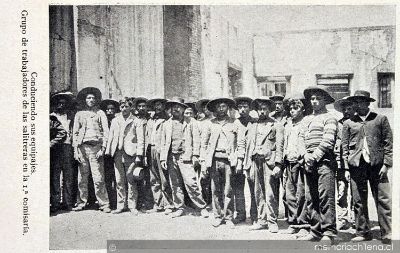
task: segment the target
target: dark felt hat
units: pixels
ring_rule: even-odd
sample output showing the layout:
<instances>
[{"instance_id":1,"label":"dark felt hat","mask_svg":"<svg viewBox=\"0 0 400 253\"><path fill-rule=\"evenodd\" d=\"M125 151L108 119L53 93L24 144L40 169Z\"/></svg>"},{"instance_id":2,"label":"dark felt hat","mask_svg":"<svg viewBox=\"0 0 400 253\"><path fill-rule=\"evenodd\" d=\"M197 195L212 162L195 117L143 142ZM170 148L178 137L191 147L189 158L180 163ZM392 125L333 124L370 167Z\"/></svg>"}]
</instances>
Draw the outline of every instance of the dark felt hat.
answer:
<instances>
[{"instance_id":1,"label":"dark felt hat","mask_svg":"<svg viewBox=\"0 0 400 253\"><path fill-rule=\"evenodd\" d=\"M356 91L355 91L354 95L349 97L348 99L353 100L353 101L357 99L361 99L365 100L369 102L373 102L376 100L370 97L370 92L363 90L358 90Z\"/></svg>"},{"instance_id":2,"label":"dark felt hat","mask_svg":"<svg viewBox=\"0 0 400 253\"><path fill-rule=\"evenodd\" d=\"M195 105L198 112L203 112L203 108L210 100L211 99L203 98L205 99L201 99L196 102Z\"/></svg>"},{"instance_id":3,"label":"dark felt hat","mask_svg":"<svg viewBox=\"0 0 400 253\"><path fill-rule=\"evenodd\" d=\"M196 106L194 102L186 102L185 104L190 108L193 110L194 114L198 113L197 112L197 110Z\"/></svg>"},{"instance_id":4,"label":"dark felt hat","mask_svg":"<svg viewBox=\"0 0 400 253\"><path fill-rule=\"evenodd\" d=\"M93 94L96 98L98 102L100 102L102 98L102 96L101 92L98 88L94 87L85 87L87 88L83 88L77 95L77 100L80 102L86 101L85 100L88 94Z\"/></svg>"},{"instance_id":5,"label":"dark felt hat","mask_svg":"<svg viewBox=\"0 0 400 253\"><path fill-rule=\"evenodd\" d=\"M55 105L57 101L62 100L60 99L65 99L68 106L72 105L73 99L74 97L72 92L60 92L53 95L52 94L50 101L51 105Z\"/></svg>"},{"instance_id":6,"label":"dark felt hat","mask_svg":"<svg viewBox=\"0 0 400 253\"><path fill-rule=\"evenodd\" d=\"M256 110L258 110L259 106L259 103L266 103L268 106L270 111L273 111L275 107L275 104L273 100L272 100L267 96L261 96L261 97L254 99L252 103L252 107Z\"/></svg>"},{"instance_id":7,"label":"dark felt hat","mask_svg":"<svg viewBox=\"0 0 400 253\"><path fill-rule=\"evenodd\" d=\"M116 112L118 112L121 110L119 109L120 105L119 102L116 101L112 99L105 99L101 101L100 105L100 109L104 111L106 111L108 105L113 105L115 108Z\"/></svg>"},{"instance_id":8,"label":"dark felt hat","mask_svg":"<svg viewBox=\"0 0 400 253\"><path fill-rule=\"evenodd\" d=\"M242 95L235 97L234 100L236 104L237 107L239 103L245 102L249 104L251 107L251 105L253 101L253 99L249 96L243 95Z\"/></svg>"},{"instance_id":9,"label":"dark felt hat","mask_svg":"<svg viewBox=\"0 0 400 253\"><path fill-rule=\"evenodd\" d=\"M275 102L276 101L283 101L285 97L285 96L281 94L276 94L274 95L269 97L271 100Z\"/></svg>"},{"instance_id":10,"label":"dark felt hat","mask_svg":"<svg viewBox=\"0 0 400 253\"><path fill-rule=\"evenodd\" d=\"M334 106L335 110L340 111L338 112L342 112L345 105L349 105L354 103L355 102L349 99L351 97L347 96L346 96L342 98L337 100L334 102Z\"/></svg>"},{"instance_id":11,"label":"dark felt hat","mask_svg":"<svg viewBox=\"0 0 400 253\"><path fill-rule=\"evenodd\" d=\"M175 97L169 100L167 100L166 105L167 108L169 108L176 104L180 105L181 106L186 109L186 108L190 107L188 105L184 103L184 99L179 97Z\"/></svg>"},{"instance_id":12,"label":"dark felt hat","mask_svg":"<svg viewBox=\"0 0 400 253\"><path fill-rule=\"evenodd\" d=\"M312 94L317 94L323 96L326 103L326 104L330 104L334 102L335 102L335 100L326 89L318 86L311 86L305 89L303 94L307 101L310 101L310 96L311 98Z\"/></svg>"},{"instance_id":13,"label":"dark felt hat","mask_svg":"<svg viewBox=\"0 0 400 253\"><path fill-rule=\"evenodd\" d=\"M236 109L236 105L235 101L229 98L224 97L221 97L210 100L207 104L207 109L212 112L215 112L215 108L217 104L222 103L226 103L230 109L231 108Z\"/></svg>"},{"instance_id":14,"label":"dark felt hat","mask_svg":"<svg viewBox=\"0 0 400 253\"><path fill-rule=\"evenodd\" d=\"M157 102L161 102L164 103L168 100L167 99L159 97L155 97L147 101L147 104L149 108L154 108L154 106Z\"/></svg>"},{"instance_id":15,"label":"dark felt hat","mask_svg":"<svg viewBox=\"0 0 400 253\"><path fill-rule=\"evenodd\" d=\"M140 96L138 97L136 97L132 102L132 103L133 108L136 108L138 103L145 102L143 103L147 103L148 101L148 99L144 97Z\"/></svg>"}]
</instances>

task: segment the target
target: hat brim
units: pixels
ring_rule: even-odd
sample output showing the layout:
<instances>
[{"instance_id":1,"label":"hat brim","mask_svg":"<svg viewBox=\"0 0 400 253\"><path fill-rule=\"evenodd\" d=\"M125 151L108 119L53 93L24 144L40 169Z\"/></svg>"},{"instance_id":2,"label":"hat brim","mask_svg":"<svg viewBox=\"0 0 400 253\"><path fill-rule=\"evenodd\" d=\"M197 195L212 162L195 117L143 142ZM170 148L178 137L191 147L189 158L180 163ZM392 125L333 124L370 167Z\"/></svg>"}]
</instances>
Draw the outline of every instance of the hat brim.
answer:
<instances>
[{"instance_id":1,"label":"hat brim","mask_svg":"<svg viewBox=\"0 0 400 253\"><path fill-rule=\"evenodd\" d=\"M175 105L179 105L183 107L184 109L189 108L189 106L183 103L182 103L175 101L167 101L165 104L167 109L168 108L169 108Z\"/></svg>"},{"instance_id":2,"label":"hat brim","mask_svg":"<svg viewBox=\"0 0 400 253\"><path fill-rule=\"evenodd\" d=\"M258 110L259 108L259 103L267 103L268 106L270 111L273 112L271 111L275 110L275 105L274 101L273 101L269 99L268 100L266 99L254 99L252 103L252 107L254 110Z\"/></svg>"},{"instance_id":3,"label":"hat brim","mask_svg":"<svg viewBox=\"0 0 400 253\"><path fill-rule=\"evenodd\" d=\"M352 100L365 100L369 102L375 102L376 100L372 98L364 96L351 96L347 99Z\"/></svg>"},{"instance_id":4,"label":"hat brim","mask_svg":"<svg viewBox=\"0 0 400 253\"><path fill-rule=\"evenodd\" d=\"M132 104L134 108L136 108L138 103L143 102L147 104L148 100L147 98L143 97L137 97L133 100Z\"/></svg>"},{"instance_id":5,"label":"hat brim","mask_svg":"<svg viewBox=\"0 0 400 253\"><path fill-rule=\"evenodd\" d=\"M350 105L354 103L355 102L348 99L350 98L345 98L347 99L340 99L334 102L333 107L334 105L334 109L340 112L344 111L343 110L343 108L346 104L349 105Z\"/></svg>"},{"instance_id":6,"label":"hat brim","mask_svg":"<svg viewBox=\"0 0 400 253\"><path fill-rule=\"evenodd\" d=\"M86 98L88 94L93 94L96 98L98 101L96 102L100 102L102 100L102 96L101 92L98 88L92 87L85 87L87 88L83 88L77 95L77 100L81 102L83 102Z\"/></svg>"},{"instance_id":7,"label":"hat brim","mask_svg":"<svg viewBox=\"0 0 400 253\"><path fill-rule=\"evenodd\" d=\"M270 99L275 102L276 101L283 101L284 100L284 96L280 95L273 95L275 96L270 96Z\"/></svg>"},{"instance_id":8,"label":"hat brim","mask_svg":"<svg viewBox=\"0 0 400 253\"><path fill-rule=\"evenodd\" d=\"M68 105L71 105L73 101L73 94L56 94L52 96L50 100L50 104L53 105L57 102L56 101L60 100L61 99L65 99Z\"/></svg>"},{"instance_id":9,"label":"hat brim","mask_svg":"<svg viewBox=\"0 0 400 253\"><path fill-rule=\"evenodd\" d=\"M324 99L326 103L326 104L330 104L335 102L335 99L326 91L320 88L306 88L304 91L304 97L309 101L312 94L318 93L323 95Z\"/></svg>"},{"instance_id":10,"label":"hat brim","mask_svg":"<svg viewBox=\"0 0 400 253\"><path fill-rule=\"evenodd\" d=\"M251 105L253 101L253 99L249 97L237 97L233 99L235 102L237 107L239 103L245 102L249 104L251 107Z\"/></svg>"},{"instance_id":11,"label":"hat brim","mask_svg":"<svg viewBox=\"0 0 400 253\"><path fill-rule=\"evenodd\" d=\"M217 98L212 100L207 103L207 109L212 112L215 112L215 108L217 104L222 103L226 103L230 109L237 109L235 101L231 99L227 98Z\"/></svg>"},{"instance_id":12,"label":"hat brim","mask_svg":"<svg viewBox=\"0 0 400 253\"><path fill-rule=\"evenodd\" d=\"M209 99L202 99L198 101L195 104L195 106L198 112L203 112L203 107L211 100Z\"/></svg>"},{"instance_id":13,"label":"hat brim","mask_svg":"<svg viewBox=\"0 0 400 253\"><path fill-rule=\"evenodd\" d=\"M106 111L108 105L112 104L115 108L116 112L119 112L120 110L120 106L119 102L116 101L111 99L104 99L106 100L102 100L100 104L100 108L104 111Z\"/></svg>"},{"instance_id":14,"label":"hat brim","mask_svg":"<svg viewBox=\"0 0 400 253\"><path fill-rule=\"evenodd\" d=\"M151 108L154 108L154 106L157 102L161 102L164 103L168 100L167 99L161 98L153 98L155 99L151 99L147 101L147 105Z\"/></svg>"}]
</instances>

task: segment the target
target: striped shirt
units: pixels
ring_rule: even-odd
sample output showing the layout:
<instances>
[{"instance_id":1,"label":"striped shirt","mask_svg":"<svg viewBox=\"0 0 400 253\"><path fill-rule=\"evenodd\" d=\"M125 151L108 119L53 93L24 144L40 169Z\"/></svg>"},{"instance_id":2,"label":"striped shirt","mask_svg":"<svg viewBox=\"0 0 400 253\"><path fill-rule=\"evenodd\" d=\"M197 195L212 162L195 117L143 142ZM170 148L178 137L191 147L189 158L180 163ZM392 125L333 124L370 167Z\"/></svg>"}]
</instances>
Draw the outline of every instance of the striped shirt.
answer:
<instances>
[{"instance_id":1,"label":"striped shirt","mask_svg":"<svg viewBox=\"0 0 400 253\"><path fill-rule=\"evenodd\" d=\"M326 112L319 114L312 114L304 118L303 125L300 132L300 137L304 143L305 149L307 153L312 153L313 157L317 162L321 160L324 155L329 152L333 152L337 134L338 128L338 124L337 120L334 115L326 111Z\"/></svg>"}]
</instances>

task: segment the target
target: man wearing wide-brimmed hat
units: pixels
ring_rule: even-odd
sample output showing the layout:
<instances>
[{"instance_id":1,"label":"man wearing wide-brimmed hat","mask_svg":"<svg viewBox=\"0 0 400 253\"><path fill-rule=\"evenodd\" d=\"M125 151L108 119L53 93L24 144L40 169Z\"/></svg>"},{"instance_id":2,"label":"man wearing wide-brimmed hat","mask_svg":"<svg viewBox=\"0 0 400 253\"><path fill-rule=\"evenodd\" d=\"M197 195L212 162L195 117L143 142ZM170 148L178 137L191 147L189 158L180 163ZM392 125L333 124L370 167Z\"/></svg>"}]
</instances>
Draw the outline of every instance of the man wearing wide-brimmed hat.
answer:
<instances>
[{"instance_id":1,"label":"man wearing wide-brimmed hat","mask_svg":"<svg viewBox=\"0 0 400 253\"><path fill-rule=\"evenodd\" d=\"M309 214L307 207L305 183L304 167L303 163L304 152L303 154L304 148L300 146L299 134L305 111L305 99L303 95L298 93L289 97L288 102L290 116L284 125L284 159L285 171L287 179L285 185L286 201L288 213L288 218L289 228L282 233L291 234L299 234L297 235L308 233L306 229L309 228Z\"/></svg>"},{"instance_id":2,"label":"man wearing wide-brimmed hat","mask_svg":"<svg viewBox=\"0 0 400 253\"><path fill-rule=\"evenodd\" d=\"M109 123L109 127L111 126L111 122L113 118L114 118L116 113L120 112L120 110L119 106L120 106L119 102L116 101L112 99L103 99L100 104L100 108L104 111L107 117Z\"/></svg>"},{"instance_id":3,"label":"man wearing wide-brimmed hat","mask_svg":"<svg viewBox=\"0 0 400 253\"><path fill-rule=\"evenodd\" d=\"M95 194L101 210L108 213L111 211L109 205L109 199L106 192L104 174L104 160L103 158L106 148L109 131L107 118L104 112L100 109L98 105L101 100L101 94L100 90L94 87L86 87L79 92L77 96L77 100L81 104L83 109L77 112L75 116L73 130L73 145L76 160L80 163L79 168L78 180L79 196L77 199L77 205L73 210L78 211L83 210L86 206L88 199L88 180L91 172L94 184Z\"/></svg>"},{"instance_id":4,"label":"man wearing wide-brimmed hat","mask_svg":"<svg viewBox=\"0 0 400 253\"><path fill-rule=\"evenodd\" d=\"M237 164L237 144L239 136L239 129L232 118L228 114L229 109L236 108L236 103L231 99L222 97L211 100L206 104L209 111L213 112L215 117L205 129L202 135L201 158L205 165L203 169L202 173L207 173L204 169L208 170L211 178L212 200L212 204L214 216L213 226L218 227L224 222L232 228L234 228L234 224L232 221L233 216L232 189L231 179Z\"/></svg>"},{"instance_id":5,"label":"man wearing wide-brimmed hat","mask_svg":"<svg viewBox=\"0 0 400 253\"><path fill-rule=\"evenodd\" d=\"M332 244L337 233L336 224L335 195L335 176L336 164L334 150L337 132L337 120L334 114L327 111L326 105L334 102L335 100L329 92L319 86L313 86L304 89L304 97L310 102L313 109L313 113L304 118L299 137L303 147L305 148L304 154L304 158L306 174L306 180L310 194L312 204L311 207L311 218L310 222L311 228L311 233L297 239L312 241L327 240Z\"/></svg>"},{"instance_id":6,"label":"man wearing wide-brimmed hat","mask_svg":"<svg viewBox=\"0 0 400 253\"><path fill-rule=\"evenodd\" d=\"M254 188L257 207L257 219L250 228L250 230L258 230L268 228L271 233L278 233L278 227L277 222L279 207L279 191L280 177L282 173L283 156L283 126L268 115L274 107L274 102L267 97L263 96L258 98L253 101L253 107L258 111L259 117L257 121L249 123L247 130L246 142L239 141L238 150L239 156L244 155L243 169L246 171L246 174L253 174L255 184Z\"/></svg>"},{"instance_id":7,"label":"man wearing wide-brimmed hat","mask_svg":"<svg viewBox=\"0 0 400 253\"><path fill-rule=\"evenodd\" d=\"M357 90L354 95L348 98L356 103L356 114L344 122L343 127L342 142L343 154L345 169L349 169L350 173L352 193L353 197L355 214L356 237L351 240L358 242L372 239L371 226L369 221L368 208L368 191L367 186L369 182L377 210L379 225L380 225L381 239L383 243L391 243L392 214L391 211L391 193L390 184L387 173L392 166L393 160L392 131L387 117L371 111L369 107L370 103L376 100L371 98L369 92L362 90Z\"/></svg>"},{"instance_id":8,"label":"man wearing wide-brimmed hat","mask_svg":"<svg viewBox=\"0 0 400 253\"><path fill-rule=\"evenodd\" d=\"M246 212L244 190L245 183L246 177L242 169L241 164L238 164L236 171L232 177L232 183L233 195L234 207L236 214L234 221L234 223L244 222L246 219ZM241 95L234 98L235 103L238 110L239 116L235 121L235 123L243 132L247 133L247 127L250 122L255 122L256 119L250 116L250 112L252 108L252 103L253 99L249 96L245 95ZM254 179L249 176L248 181L249 186L251 195L251 200L250 215L253 222L257 219L257 209L255 201L254 190ZM244 140L246 140L246 136L244 136ZM241 159L237 162L241 163Z\"/></svg>"},{"instance_id":9,"label":"man wearing wide-brimmed hat","mask_svg":"<svg viewBox=\"0 0 400 253\"><path fill-rule=\"evenodd\" d=\"M72 131L72 112L73 94L70 92L61 92L54 94L51 98L51 107L53 110L50 116L56 117L67 134L67 135L64 141L55 145L52 149L50 163L51 161L50 179L52 185L51 189L52 189L51 195L54 203L52 203L52 210L57 211L60 205L60 201L63 201L63 207L67 210L71 210L75 203L76 195L75 183L76 179L73 163L73 153L71 133ZM63 174L63 184L60 188L60 181L61 171ZM61 194L60 189L64 190L62 194L63 199L61 200Z\"/></svg>"},{"instance_id":10,"label":"man wearing wide-brimmed hat","mask_svg":"<svg viewBox=\"0 0 400 253\"><path fill-rule=\"evenodd\" d=\"M168 170L172 190L173 202L175 211L172 215L173 218L184 215L184 189L186 189L189 197L195 206L201 210L202 217L208 217L208 213L206 209L206 204L201 195L201 192L196 179L196 174L194 170L194 166L198 161L200 149L200 139L198 127L193 121L185 121L183 116L184 110L188 107L182 98L174 98L166 102L166 107L171 108L172 117L166 121L163 125L161 137L161 151L160 155L161 165L164 170Z\"/></svg>"},{"instance_id":11,"label":"man wearing wide-brimmed hat","mask_svg":"<svg viewBox=\"0 0 400 253\"><path fill-rule=\"evenodd\" d=\"M344 115L338 122L338 130L337 139L335 145L335 149L336 159L338 167L336 174L337 190L336 194L337 214L337 226L338 230L345 230L351 227L351 226L354 221L354 217L352 207L353 207L351 199L350 184L350 172L345 168L344 163L343 154L343 150L341 146L341 142L343 126L344 121L352 117L355 113L355 105L353 101L349 100L349 96L347 96L342 98L335 101L334 106L335 110L336 110Z\"/></svg>"},{"instance_id":12,"label":"man wearing wide-brimmed hat","mask_svg":"<svg viewBox=\"0 0 400 253\"><path fill-rule=\"evenodd\" d=\"M154 207L147 212L160 212L165 210L165 213L171 213L173 204L172 199L172 191L169 182L168 172L161 168L160 154L161 150L161 139L162 127L165 121L168 120L168 116L165 111L165 105L166 99L160 97L156 97L149 100L147 103L148 108L154 112L153 116L148 120L146 128L146 138L148 139L149 149L147 153L151 153L148 158L150 171L150 181L154 202Z\"/></svg>"},{"instance_id":13,"label":"man wearing wide-brimmed hat","mask_svg":"<svg viewBox=\"0 0 400 253\"><path fill-rule=\"evenodd\" d=\"M205 130L211 122L210 120L213 118L213 114L207 108L207 104L211 99L204 98L199 100L194 104L198 112L197 118L197 122L199 130L201 136ZM204 162L200 164L200 170L197 166L197 178L201 187L202 196L209 207L212 201L211 184L211 179L209 173L202 173L202 171L206 172L205 166Z\"/></svg>"}]
</instances>

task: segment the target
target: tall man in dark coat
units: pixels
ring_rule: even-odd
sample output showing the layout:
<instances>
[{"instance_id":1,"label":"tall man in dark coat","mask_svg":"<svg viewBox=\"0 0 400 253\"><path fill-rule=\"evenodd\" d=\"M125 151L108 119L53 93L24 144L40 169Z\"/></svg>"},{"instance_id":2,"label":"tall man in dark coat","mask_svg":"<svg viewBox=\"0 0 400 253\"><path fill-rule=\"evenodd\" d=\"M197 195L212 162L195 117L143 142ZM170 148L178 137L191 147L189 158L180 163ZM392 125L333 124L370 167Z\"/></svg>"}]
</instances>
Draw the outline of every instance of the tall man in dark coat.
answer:
<instances>
[{"instance_id":1,"label":"tall man in dark coat","mask_svg":"<svg viewBox=\"0 0 400 253\"><path fill-rule=\"evenodd\" d=\"M349 98L355 102L357 106L356 110L357 114L344 122L343 129L342 144L345 167L350 169L351 185L354 203L356 232L356 237L352 241L360 241L371 240L372 238L368 212L368 193L367 182L370 182L371 191L375 201L381 233L381 238L383 243L391 243L391 192L390 185L387 173L392 166L392 132L387 117L373 112L369 108L370 102L375 101L367 91L357 90L354 95Z\"/></svg>"}]
</instances>

